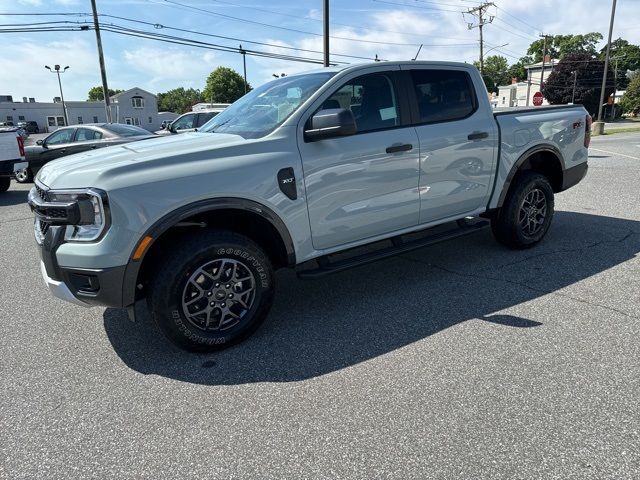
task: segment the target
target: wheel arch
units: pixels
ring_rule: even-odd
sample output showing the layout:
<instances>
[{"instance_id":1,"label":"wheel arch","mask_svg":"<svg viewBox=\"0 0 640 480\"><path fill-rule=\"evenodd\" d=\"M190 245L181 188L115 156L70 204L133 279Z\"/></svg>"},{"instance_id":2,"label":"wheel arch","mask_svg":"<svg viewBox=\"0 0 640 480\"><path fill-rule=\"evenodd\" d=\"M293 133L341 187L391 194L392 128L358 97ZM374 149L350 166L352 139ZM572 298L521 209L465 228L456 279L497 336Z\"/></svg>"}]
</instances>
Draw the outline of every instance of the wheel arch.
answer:
<instances>
[{"instance_id":1,"label":"wheel arch","mask_svg":"<svg viewBox=\"0 0 640 480\"><path fill-rule=\"evenodd\" d=\"M211 219L222 220L215 226L246 235L264 248L275 267L291 267L296 265L295 248L289 231L284 222L272 209L252 200L232 197L226 197L203 200L183 206L167 214L152 225L140 238L135 247L137 249L143 239L149 236L152 240L139 260L133 260L135 249L130 254L123 281L123 306L134 304L139 292L138 286L155 258L161 257L162 247L194 228L211 228Z\"/></svg>"},{"instance_id":2,"label":"wheel arch","mask_svg":"<svg viewBox=\"0 0 640 480\"><path fill-rule=\"evenodd\" d=\"M508 174L498 200L497 207L501 208L517 174L524 171L533 171L544 175L549 181L552 187L554 194L563 190L563 183L564 169L565 164L563 156L559 149L553 145L547 144L541 144L533 147L524 152L513 165Z\"/></svg>"}]
</instances>

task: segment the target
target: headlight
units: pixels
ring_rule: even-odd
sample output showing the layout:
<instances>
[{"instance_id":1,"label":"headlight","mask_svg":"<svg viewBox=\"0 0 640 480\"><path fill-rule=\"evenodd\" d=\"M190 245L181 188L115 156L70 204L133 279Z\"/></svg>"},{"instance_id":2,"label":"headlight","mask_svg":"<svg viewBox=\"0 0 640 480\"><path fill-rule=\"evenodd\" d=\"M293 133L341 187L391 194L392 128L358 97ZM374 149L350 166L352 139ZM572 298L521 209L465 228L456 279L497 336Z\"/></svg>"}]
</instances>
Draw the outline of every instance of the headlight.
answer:
<instances>
[{"instance_id":1,"label":"headlight","mask_svg":"<svg viewBox=\"0 0 640 480\"><path fill-rule=\"evenodd\" d=\"M49 202L56 203L69 203L73 202L77 203L79 210L79 221L72 225L67 225L64 238L68 241L80 241L87 242L95 240L99 237L106 227L108 220L108 212L105 205L107 196L105 192L94 189L86 189L88 190L68 191L49 191Z\"/></svg>"}]
</instances>

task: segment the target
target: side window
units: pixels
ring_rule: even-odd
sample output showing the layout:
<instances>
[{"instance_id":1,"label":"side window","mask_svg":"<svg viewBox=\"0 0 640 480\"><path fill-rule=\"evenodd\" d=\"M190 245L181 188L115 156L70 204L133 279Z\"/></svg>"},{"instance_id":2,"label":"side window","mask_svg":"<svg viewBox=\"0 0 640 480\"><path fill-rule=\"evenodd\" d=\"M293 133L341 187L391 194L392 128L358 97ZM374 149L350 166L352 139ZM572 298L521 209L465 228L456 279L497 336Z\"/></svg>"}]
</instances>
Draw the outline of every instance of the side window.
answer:
<instances>
[{"instance_id":1,"label":"side window","mask_svg":"<svg viewBox=\"0 0 640 480\"><path fill-rule=\"evenodd\" d=\"M475 109L475 97L473 87L468 74L462 71L448 70L410 70L417 98L420 118L418 123L439 122L460 119L469 116Z\"/></svg>"},{"instance_id":2,"label":"side window","mask_svg":"<svg viewBox=\"0 0 640 480\"><path fill-rule=\"evenodd\" d=\"M199 127L203 125L217 114L217 112L208 112L204 113L200 113L198 116L197 126Z\"/></svg>"},{"instance_id":3,"label":"side window","mask_svg":"<svg viewBox=\"0 0 640 480\"><path fill-rule=\"evenodd\" d=\"M362 76L352 80L345 84L323 103L320 109L344 108L352 111L356 120L357 128L359 133L388 128L400 125L400 116L392 81L388 75L376 73Z\"/></svg>"},{"instance_id":4,"label":"side window","mask_svg":"<svg viewBox=\"0 0 640 480\"><path fill-rule=\"evenodd\" d=\"M55 145L69 143L72 141L74 129L60 129L49 136L46 140L46 145Z\"/></svg>"},{"instance_id":5,"label":"side window","mask_svg":"<svg viewBox=\"0 0 640 480\"><path fill-rule=\"evenodd\" d=\"M76 141L80 142L83 141L88 141L97 140L102 138L101 132L95 130L84 128L78 128L76 135Z\"/></svg>"},{"instance_id":6,"label":"side window","mask_svg":"<svg viewBox=\"0 0 640 480\"><path fill-rule=\"evenodd\" d=\"M175 121L172 125L172 129L175 130L189 129L194 128L194 120L195 114L190 114L182 117Z\"/></svg>"}]
</instances>

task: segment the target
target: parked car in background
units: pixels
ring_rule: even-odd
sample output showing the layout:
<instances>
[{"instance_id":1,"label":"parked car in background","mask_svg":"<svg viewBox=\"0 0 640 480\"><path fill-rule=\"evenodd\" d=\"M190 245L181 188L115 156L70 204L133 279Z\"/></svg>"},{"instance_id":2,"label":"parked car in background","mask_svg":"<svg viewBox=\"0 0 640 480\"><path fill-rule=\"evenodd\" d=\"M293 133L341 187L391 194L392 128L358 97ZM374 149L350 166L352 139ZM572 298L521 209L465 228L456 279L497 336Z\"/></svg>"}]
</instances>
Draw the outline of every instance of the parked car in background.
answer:
<instances>
[{"instance_id":1,"label":"parked car in background","mask_svg":"<svg viewBox=\"0 0 640 480\"><path fill-rule=\"evenodd\" d=\"M22 121L17 123L18 126L23 128L29 133L39 133L39 128L37 122L33 121Z\"/></svg>"},{"instance_id":2,"label":"parked car in background","mask_svg":"<svg viewBox=\"0 0 640 480\"><path fill-rule=\"evenodd\" d=\"M26 168L25 156L24 141L15 128L0 127L0 193L7 191L10 186L11 179L14 175L15 169Z\"/></svg>"},{"instance_id":3,"label":"parked car in background","mask_svg":"<svg viewBox=\"0 0 640 480\"><path fill-rule=\"evenodd\" d=\"M171 122L165 129L154 132L159 135L168 135L193 131L202 126L227 107L219 106L214 108L189 112L182 115Z\"/></svg>"},{"instance_id":4,"label":"parked car in background","mask_svg":"<svg viewBox=\"0 0 640 480\"><path fill-rule=\"evenodd\" d=\"M60 128L42 140L38 140L35 145L26 147L25 151L28 166L16 172L16 180L20 183L30 182L40 169L49 161L65 156L94 149L157 137L148 131L136 126L113 123L100 123L98 124L84 124Z\"/></svg>"}]
</instances>

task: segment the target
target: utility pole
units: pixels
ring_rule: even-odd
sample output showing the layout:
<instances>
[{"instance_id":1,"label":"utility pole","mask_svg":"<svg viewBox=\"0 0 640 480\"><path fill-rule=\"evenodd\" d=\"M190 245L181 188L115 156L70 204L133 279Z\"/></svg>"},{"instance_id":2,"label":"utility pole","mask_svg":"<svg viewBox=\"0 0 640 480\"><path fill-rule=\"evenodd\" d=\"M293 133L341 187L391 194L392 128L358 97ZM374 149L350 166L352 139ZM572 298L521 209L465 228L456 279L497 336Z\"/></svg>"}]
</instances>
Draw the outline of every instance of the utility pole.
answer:
<instances>
[{"instance_id":1,"label":"utility pole","mask_svg":"<svg viewBox=\"0 0 640 480\"><path fill-rule=\"evenodd\" d=\"M608 38L602 82L597 121L598 125L595 130L595 134L600 134L604 133L604 123L602 118L602 114L605 91L609 61L613 27L614 23L616 4L616 0L613 0Z\"/></svg>"},{"instance_id":2,"label":"utility pole","mask_svg":"<svg viewBox=\"0 0 640 480\"><path fill-rule=\"evenodd\" d=\"M488 21L484 16L487 9L491 6L495 6L494 2L485 2L476 7L468 9L466 13L478 17L478 21L477 25L470 23L467 24L469 30L477 27L479 31L480 54L479 59L481 77L483 74L484 65L483 44L483 26L486 24L492 23L495 17L490 15Z\"/></svg>"},{"instance_id":3,"label":"utility pole","mask_svg":"<svg viewBox=\"0 0 640 480\"><path fill-rule=\"evenodd\" d=\"M570 103L574 104L575 102L575 96L577 77L577 70L574 70L573 74L574 74L573 90L572 97L572 102Z\"/></svg>"},{"instance_id":4,"label":"utility pole","mask_svg":"<svg viewBox=\"0 0 640 480\"><path fill-rule=\"evenodd\" d=\"M614 87L613 98L612 107L611 120L614 121L615 119L615 104L617 85L617 79L618 61L619 59L624 58L625 55L621 55L613 58L611 59L615 61L614 74Z\"/></svg>"},{"instance_id":5,"label":"utility pole","mask_svg":"<svg viewBox=\"0 0 640 480\"><path fill-rule=\"evenodd\" d=\"M244 83L244 92L246 95L248 89L247 84L246 63L246 51L243 49L241 43L239 46L239 50L242 55L243 59L243 63Z\"/></svg>"},{"instance_id":6,"label":"utility pole","mask_svg":"<svg viewBox=\"0 0 640 480\"><path fill-rule=\"evenodd\" d=\"M324 63L324 67L330 67L329 39L329 0L323 0L323 43Z\"/></svg>"},{"instance_id":7,"label":"utility pole","mask_svg":"<svg viewBox=\"0 0 640 480\"><path fill-rule=\"evenodd\" d=\"M540 86L540 90L542 90L544 79L545 67L547 51L547 37L551 36L550 35L544 34L540 34L539 37L543 38L543 51L542 66L541 73Z\"/></svg>"},{"instance_id":8,"label":"utility pole","mask_svg":"<svg viewBox=\"0 0 640 480\"><path fill-rule=\"evenodd\" d=\"M98 17L96 4L96 0L91 0L96 38L102 82L106 116L107 122L112 123L112 118L110 106L110 99L107 81L105 64L100 33Z\"/></svg>"}]
</instances>

